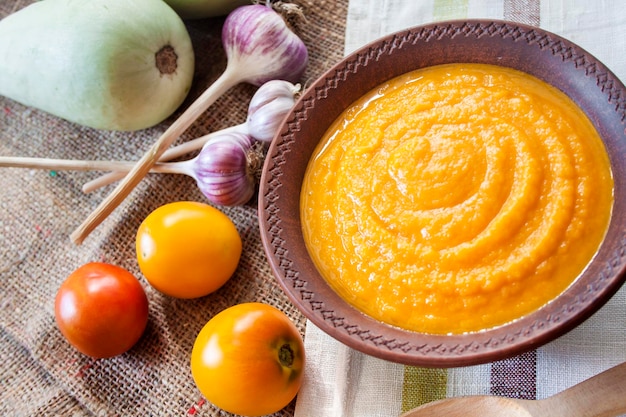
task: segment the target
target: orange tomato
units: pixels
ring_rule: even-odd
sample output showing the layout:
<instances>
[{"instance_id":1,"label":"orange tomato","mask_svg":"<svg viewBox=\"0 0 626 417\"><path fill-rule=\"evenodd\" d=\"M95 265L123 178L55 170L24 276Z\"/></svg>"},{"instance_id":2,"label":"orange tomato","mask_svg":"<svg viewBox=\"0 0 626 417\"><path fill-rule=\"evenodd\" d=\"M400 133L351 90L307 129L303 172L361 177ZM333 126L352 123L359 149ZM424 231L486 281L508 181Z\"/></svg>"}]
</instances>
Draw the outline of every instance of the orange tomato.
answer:
<instances>
[{"instance_id":1,"label":"orange tomato","mask_svg":"<svg viewBox=\"0 0 626 417\"><path fill-rule=\"evenodd\" d=\"M178 298L195 298L204 296L217 290L232 276L238 265L242 251L242 242L236 227L227 215L212 206L200 202L182 201L163 205L155 210L146 217L138 229L136 237L136 255L141 272L153 287L164 294Z\"/></svg>"},{"instance_id":2,"label":"orange tomato","mask_svg":"<svg viewBox=\"0 0 626 417\"><path fill-rule=\"evenodd\" d=\"M191 357L191 371L196 384L202 394L213 404L230 413L248 416L259 416L273 413L282 409L294 399L302 383L305 359L304 345L299 331L290 319L281 311L271 306L261 303L242 303L222 311L213 317L200 331L193 346Z\"/></svg>"},{"instance_id":3,"label":"orange tomato","mask_svg":"<svg viewBox=\"0 0 626 417\"><path fill-rule=\"evenodd\" d=\"M126 352L139 340L147 324L149 311L147 296L139 281L128 271L120 267L105 263L93 262L82 266L69 275L59 288L55 300L55 319L61 332L71 345L84 354L97 358L112 357Z\"/></svg>"}]
</instances>

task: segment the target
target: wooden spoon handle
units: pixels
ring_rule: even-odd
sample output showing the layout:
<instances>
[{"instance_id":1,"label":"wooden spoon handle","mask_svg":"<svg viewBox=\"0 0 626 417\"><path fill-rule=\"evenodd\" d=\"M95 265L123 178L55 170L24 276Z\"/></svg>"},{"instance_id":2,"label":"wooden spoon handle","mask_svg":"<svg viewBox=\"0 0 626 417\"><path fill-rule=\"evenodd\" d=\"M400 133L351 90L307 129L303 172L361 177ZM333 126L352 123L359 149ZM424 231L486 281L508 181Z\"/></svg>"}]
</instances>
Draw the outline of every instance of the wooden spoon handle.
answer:
<instances>
[{"instance_id":1,"label":"wooden spoon handle","mask_svg":"<svg viewBox=\"0 0 626 417\"><path fill-rule=\"evenodd\" d=\"M626 363L622 363L551 397L541 401L546 409L550 410L552 415L584 417L614 417L626 413Z\"/></svg>"}]
</instances>

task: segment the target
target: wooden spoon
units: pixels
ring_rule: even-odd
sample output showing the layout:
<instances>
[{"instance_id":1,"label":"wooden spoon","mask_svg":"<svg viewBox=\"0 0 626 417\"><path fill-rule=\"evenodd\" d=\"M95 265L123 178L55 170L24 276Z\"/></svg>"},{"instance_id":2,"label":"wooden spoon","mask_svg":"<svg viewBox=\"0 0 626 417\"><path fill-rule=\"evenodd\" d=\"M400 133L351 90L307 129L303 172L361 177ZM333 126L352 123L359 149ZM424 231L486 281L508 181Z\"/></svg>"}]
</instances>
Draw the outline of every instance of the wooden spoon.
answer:
<instances>
[{"instance_id":1,"label":"wooden spoon","mask_svg":"<svg viewBox=\"0 0 626 417\"><path fill-rule=\"evenodd\" d=\"M404 413L401 417L435 417L439 416L454 417L499 417L503 416L512 417L564 416L571 417L615 417L626 413L626 363L623 363L555 395L541 400L522 400L493 396L470 396L446 399L429 403Z\"/></svg>"}]
</instances>

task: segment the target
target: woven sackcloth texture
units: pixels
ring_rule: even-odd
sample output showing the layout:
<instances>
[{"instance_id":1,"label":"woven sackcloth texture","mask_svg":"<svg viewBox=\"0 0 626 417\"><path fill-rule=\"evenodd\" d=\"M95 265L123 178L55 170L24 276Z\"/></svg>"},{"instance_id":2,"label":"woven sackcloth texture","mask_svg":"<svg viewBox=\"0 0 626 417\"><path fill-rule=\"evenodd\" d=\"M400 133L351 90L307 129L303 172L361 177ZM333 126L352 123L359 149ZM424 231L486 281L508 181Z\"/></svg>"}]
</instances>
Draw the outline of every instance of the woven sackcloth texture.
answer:
<instances>
[{"instance_id":1,"label":"woven sackcloth texture","mask_svg":"<svg viewBox=\"0 0 626 417\"><path fill-rule=\"evenodd\" d=\"M214 294L195 300L181 300L167 297L152 289L140 274L135 257L134 240L137 227L152 210L166 203L181 200L206 201L191 178L180 175L153 174L146 177L124 202L79 246L70 242L69 235L113 189L112 185L88 194L81 192L82 185L101 174L97 172L53 171L2 167L0 174L0 359L0 416L123 416L228 415L205 400L195 386L189 368L189 357L195 336L208 319L226 307L242 302L260 301L279 307L292 319L304 334L305 319L290 303L275 281L264 254L260 238L255 199L245 207L221 208L236 224L243 240L244 250L238 270L229 282ZM158 126L133 133L107 132L82 127L0 97L0 155L9 156L136 161L185 107L221 73L227 63L219 37L223 18L186 21L196 52L196 72L192 91L178 112ZM141 340L128 352L112 359L94 360L78 353L65 342L54 321L54 298L59 285L73 270L89 261L104 261L119 265L134 273L141 281L149 297L150 313L148 326ZM347 0L299 0L307 20L297 25L298 32L309 49L310 62L301 84L307 85L343 56ZM242 84L228 91L183 135L179 142L243 122L254 87ZM0 4L0 19L26 6L35 0L2 0ZM294 403L274 415L293 416Z\"/></svg>"}]
</instances>

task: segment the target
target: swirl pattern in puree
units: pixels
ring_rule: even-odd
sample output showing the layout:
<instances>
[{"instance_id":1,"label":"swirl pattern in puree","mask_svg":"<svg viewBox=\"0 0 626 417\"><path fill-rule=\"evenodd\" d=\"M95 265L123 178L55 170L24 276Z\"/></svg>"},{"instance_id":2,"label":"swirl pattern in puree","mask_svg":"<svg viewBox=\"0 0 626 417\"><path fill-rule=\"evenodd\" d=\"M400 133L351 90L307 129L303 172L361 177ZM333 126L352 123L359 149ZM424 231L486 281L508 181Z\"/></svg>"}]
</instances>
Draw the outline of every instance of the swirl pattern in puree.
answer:
<instances>
[{"instance_id":1,"label":"swirl pattern in puree","mask_svg":"<svg viewBox=\"0 0 626 417\"><path fill-rule=\"evenodd\" d=\"M438 334L472 332L495 327L524 316L555 298L578 277L597 251L607 230L613 202L613 181L609 160L600 137L584 113L562 92L531 76L512 69L480 64L450 64L418 70L392 80L361 98L342 114L323 137L308 165L301 196L301 214L306 245L321 274L344 299L375 319L410 330Z\"/></svg>"}]
</instances>

